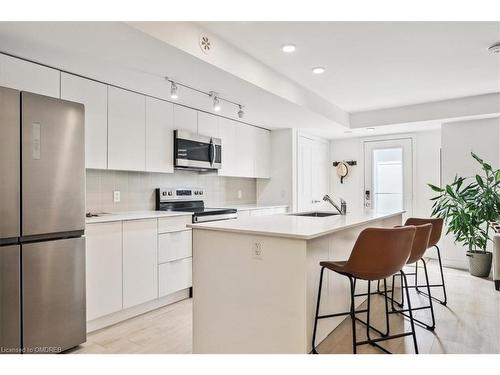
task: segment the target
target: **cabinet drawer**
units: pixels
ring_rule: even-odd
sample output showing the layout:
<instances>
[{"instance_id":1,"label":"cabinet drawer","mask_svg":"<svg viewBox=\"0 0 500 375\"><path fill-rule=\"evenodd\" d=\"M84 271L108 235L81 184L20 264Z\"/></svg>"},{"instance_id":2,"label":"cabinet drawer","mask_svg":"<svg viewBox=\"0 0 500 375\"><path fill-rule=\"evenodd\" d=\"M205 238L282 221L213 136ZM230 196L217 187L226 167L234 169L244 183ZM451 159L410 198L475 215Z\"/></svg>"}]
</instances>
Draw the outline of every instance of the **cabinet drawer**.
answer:
<instances>
[{"instance_id":1,"label":"cabinet drawer","mask_svg":"<svg viewBox=\"0 0 500 375\"><path fill-rule=\"evenodd\" d=\"M163 263L185 258L192 257L192 230L186 230L184 231L174 232L161 234L158 236L159 240L159 263Z\"/></svg>"},{"instance_id":2,"label":"cabinet drawer","mask_svg":"<svg viewBox=\"0 0 500 375\"><path fill-rule=\"evenodd\" d=\"M180 290L188 288L192 286L192 257L166 263L164 263L159 265L159 295L160 297L168 295Z\"/></svg>"},{"instance_id":3,"label":"cabinet drawer","mask_svg":"<svg viewBox=\"0 0 500 375\"><path fill-rule=\"evenodd\" d=\"M192 223L192 215L186 215L184 216L164 217L158 219L158 233L165 233L185 230L188 229L186 226Z\"/></svg>"}]
</instances>

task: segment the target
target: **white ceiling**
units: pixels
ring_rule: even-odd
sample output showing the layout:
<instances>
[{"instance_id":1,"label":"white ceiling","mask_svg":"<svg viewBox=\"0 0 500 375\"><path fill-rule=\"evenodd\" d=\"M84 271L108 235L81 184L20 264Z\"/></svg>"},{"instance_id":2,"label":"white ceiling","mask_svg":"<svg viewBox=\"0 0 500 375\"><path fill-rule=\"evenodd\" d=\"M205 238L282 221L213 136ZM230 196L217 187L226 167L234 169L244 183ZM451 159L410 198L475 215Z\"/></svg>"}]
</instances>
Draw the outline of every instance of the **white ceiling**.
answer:
<instances>
[{"instance_id":1,"label":"white ceiling","mask_svg":"<svg viewBox=\"0 0 500 375\"><path fill-rule=\"evenodd\" d=\"M201 26L296 82L349 112L354 112L469 96L500 91L500 57L489 54L486 49L492 44L500 41L500 22L200 22ZM279 48L286 43L294 43L297 47L296 53L284 54ZM312 66L324 66L328 69L321 75L311 74Z\"/></svg>"},{"instance_id":2,"label":"white ceiling","mask_svg":"<svg viewBox=\"0 0 500 375\"><path fill-rule=\"evenodd\" d=\"M224 97L245 105L245 122L267 128L283 128L298 127L309 128L312 134L319 130L327 134L331 131L342 131L343 127L316 113L248 82L205 61L194 57L183 51L142 32L122 22L0 22L0 52L4 52L126 88L169 100L170 84L164 80L166 76L204 91L216 91ZM211 101L208 97L180 87L178 103L208 111L212 111ZM221 115L237 119L237 108L223 101ZM194 43L199 43L196 37Z\"/></svg>"}]
</instances>

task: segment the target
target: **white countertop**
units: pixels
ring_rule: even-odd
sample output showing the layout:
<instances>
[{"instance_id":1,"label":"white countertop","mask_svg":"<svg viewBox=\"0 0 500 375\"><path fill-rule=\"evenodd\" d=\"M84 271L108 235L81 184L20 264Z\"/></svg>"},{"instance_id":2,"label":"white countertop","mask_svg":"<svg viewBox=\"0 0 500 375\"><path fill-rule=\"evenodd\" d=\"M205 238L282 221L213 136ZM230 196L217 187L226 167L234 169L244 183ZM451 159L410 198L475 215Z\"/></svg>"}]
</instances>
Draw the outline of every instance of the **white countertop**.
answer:
<instances>
[{"instance_id":1,"label":"white countertop","mask_svg":"<svg viewBox=\"0 0 500 375\"><path fill-rule=\"evenodd\" d=\"M175 216L192 215L191 212L156 211L156 210L147 210L143 211L131 211L96 214L100 215L96 217L86 218L86 224L119 221L134 220L152 218L168 217ZM257 209L278 208L287 207L287 205L262 205L252 204L236 205L226 204L220 205L214 204L216 205L208 205L219 208L234 208L241 211Z\"/></svg>"},{"instance_id":2,"label":"white countertop","mask_svg":"<svg viewBox=\"0 0 500 375\"><path fill-rule=\"evenodd\" d=\"M225 204L221 205L213 205L218 207L219 208L233 208L238 210L239 211L253 210L262 209L281 208L285 208L289 206L287 205L282 205L284 204L278 205L268 205L248 204L239 205L237 204L233 205L229 204Z\"/></svg>"},{"instance_id":3,"label":"white countertop","mask_svg":"<svg viewBox=\"0 0 500 375\"><path fill-rule=\"evenodd\" d=\"M86 224L109 222L118 221L135 220L152 218L156 218L167 217L192 215L192 212L183 212L161 211L147 210L149 211L136 211L120 212L99 214L100 216L96 217L86 218Z\"/></svg>"},{"instance_id":4,"label":"white countertop","mask_svg":"<svg viewBox=\"0 0 500 375\"><path fill-rule=\"evenodd\" d=\"M187 226L195 229L220 231L253 234L278 237L284 237L308 240L359 225L366 224L376 220L400 215L405 211L397 211L389 213L378 213L371 210L367 210L357 213L352 213L348 212L345 216L337 215L326 217L313 217L295 216L288 214L240 218L236 220L230 220L193 224Z\"/></svg>"}]
</instances>

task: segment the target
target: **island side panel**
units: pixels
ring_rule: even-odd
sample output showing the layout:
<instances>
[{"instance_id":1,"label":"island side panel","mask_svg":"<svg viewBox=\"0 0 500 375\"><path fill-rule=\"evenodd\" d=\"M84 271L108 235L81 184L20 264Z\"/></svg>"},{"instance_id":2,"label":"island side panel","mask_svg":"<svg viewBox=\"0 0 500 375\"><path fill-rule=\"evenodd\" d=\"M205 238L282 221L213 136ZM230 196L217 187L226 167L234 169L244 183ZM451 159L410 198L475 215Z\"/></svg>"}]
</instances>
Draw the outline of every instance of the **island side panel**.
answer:
<instances>
[{"instance_id":1,"label":"island side panel","mask_svg":"<svg viewBox=\"0 0 500 375\"><path fill-rule=\"evenodd\" d=\"M331 234L307 241L307 332L308 352L312 351L312 335L321 267L319 263L324 260L339 261L344 261L348 259L359 233L364 229L370 227L393 227L402 223L402 214L390 218L384 219L335 232ZM350 307L350 284L348 278L331 271L325 270L321 300L320 315L349 311ZM316 341L316 346L327 337L347 316L319 320ZM367 289L367 282L358 280L356 287L356 293L364 293ZM366 297L356 297L357 307L365 301Z\"/></svg>"},{"instance_id":2,"label":"island side panel","mask_svg":"<svg viewBox=\"0 0 500 375\"><path fill-rule=\"evenodd\" d=\"M307 340L306 302L306 240L301 240L197 229L193 230L193 353L306 353L308 345ZM261 259L255 256L254 249L255 243L260 243L262 247Z\"/></svg>"}]
</instances>

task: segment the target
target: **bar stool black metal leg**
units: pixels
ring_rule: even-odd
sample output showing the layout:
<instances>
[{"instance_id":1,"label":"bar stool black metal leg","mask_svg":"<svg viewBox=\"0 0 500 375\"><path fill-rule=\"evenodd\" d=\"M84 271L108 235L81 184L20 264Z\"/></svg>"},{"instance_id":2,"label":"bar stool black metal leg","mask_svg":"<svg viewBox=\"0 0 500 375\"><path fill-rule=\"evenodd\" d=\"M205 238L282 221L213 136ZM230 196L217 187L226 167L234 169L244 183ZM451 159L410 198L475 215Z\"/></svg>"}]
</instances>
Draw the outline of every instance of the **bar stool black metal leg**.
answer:
<instances>
[{"instance_id":1,"label":"bar stool black metal leg","mask_svg":"<svg viewBox=\"0 0 500 375\"><path fill-rule=\"evenodd\" d=\"M355 305L354 299L355 291L355 278L353 281L353 277L349 277L351 289L351 309L350 313L352 326L352 336L353 354L357 354L356 330L356 326Z\"/></svg>"},{"instance_id":2,"label":"bar stool black metal leg","mask_svg":"<svg viewBox=\"0 0 500 375\"><path fill-rule=\"evenodd\" d=\"M440 271L441 280L441 284L433 285L431 286L434 287L441 287L443 291L443 295L444 299L442 300L439 299L435 297L432 297L432 299L439 303L443 305L447 305L447 298L446 289L443 270L442 262L439 247L436 245L433 246L436 248L438 258L438 262ZM416 287L416 291L421 294L428 296L428 294L420 290L417 283L414 284L418 287Z\"/></svg>"},{"instance_id":3,"label":"bar stool black metal leg","mask_svg":"<svg viewBox=\"0 0 500 375\"><path fill-rule=\"evenodd\" d=\"M430 284L426 263L423 259L420 260L422 261L424 268L424 272L426 280L427 286L427 291L429 299L429 305L431 313L432 322L431 326L427 325L426 328L430 330L434 330L435 326L435 320L433 307L433 303L430 288Z\"/></svg>"},{"instance_id":4,"label":"bar stool black metal leg","mask_svg":"<svg viewBox=\"0 0 500 375\"><path fill-rule=\"evenodd\" d=\"M384 279L384 296L385 304L386 322L386 332L384 336L388 336L390 332L389 321L389 314L388 299L387 290L386 279Z\"/></svg>"},{"instance_id":5,"label":"bar stool black metal leg","mask_svg":"<svg viewBox=\"0 0 500 375\"><path fill-rule=\"evenodd\" d=\"M316 350L315 341L317 329L318 318L319 314L320 300L321 296L322 284L323 276L325 267L322 267L321 270L320 274L320 278L318 292L317 301L315 318L313 330L312 343L312 353L315 354L319 354ZM351 308L352 310L352 305Z\"/></svg>"},{"instance_id":6,"label":"bar stool black metal leg","mask_svg":"<svg viewBox=\"0 0 500 375\"><path fill-rule=\"evenodd\" d=\"M415 352L417 355L418 353L418 346L415 331L415 327L414 323L412 310L409 291L408 284L405 273L403 271L399 271L401 272L401 276L402 282L404 277L404 283L405 287L404 288L406 292L408 308L409 308L409 313L410 323L412 334L414 344ZM403 284L402 287L403 289Z\"/></svg>"}]
</instances>

